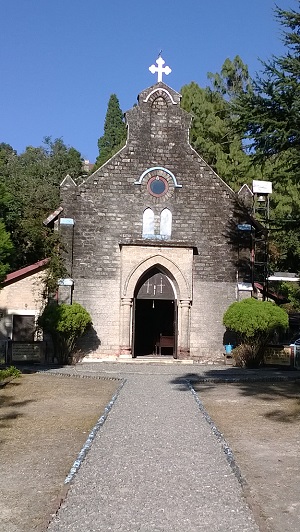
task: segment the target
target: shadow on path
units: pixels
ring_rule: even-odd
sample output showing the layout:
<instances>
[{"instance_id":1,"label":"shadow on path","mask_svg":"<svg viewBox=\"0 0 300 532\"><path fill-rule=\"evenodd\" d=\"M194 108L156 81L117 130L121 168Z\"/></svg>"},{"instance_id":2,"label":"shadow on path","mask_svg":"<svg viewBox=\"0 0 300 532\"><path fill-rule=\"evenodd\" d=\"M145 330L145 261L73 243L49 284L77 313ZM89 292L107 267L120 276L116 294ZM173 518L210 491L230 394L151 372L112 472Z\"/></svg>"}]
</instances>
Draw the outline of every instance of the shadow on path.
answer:
<instances>
[{"instance_id":1,"label":"shadow on path","mask_svg":"<svg viewBox=\"0 0 300 532\"><path fill-rule=\"evenodd\" d=\"M188 391L187 383L191 384L201 398L201 393L218 388L223 401L226 401L226 388L228 384L238 389L238 394L243 397L255 398L263 403L261 404L274 402L280 408L275 408L262 415L266 418L281 423L295 423L300 421L300 374L294 371L265 369L259 370L242 370L229 368L218 370L209 370L202 373L187 373L172 380L172 383L178 385L178 389L182 391Z\"/></svg>"}]
</instances>

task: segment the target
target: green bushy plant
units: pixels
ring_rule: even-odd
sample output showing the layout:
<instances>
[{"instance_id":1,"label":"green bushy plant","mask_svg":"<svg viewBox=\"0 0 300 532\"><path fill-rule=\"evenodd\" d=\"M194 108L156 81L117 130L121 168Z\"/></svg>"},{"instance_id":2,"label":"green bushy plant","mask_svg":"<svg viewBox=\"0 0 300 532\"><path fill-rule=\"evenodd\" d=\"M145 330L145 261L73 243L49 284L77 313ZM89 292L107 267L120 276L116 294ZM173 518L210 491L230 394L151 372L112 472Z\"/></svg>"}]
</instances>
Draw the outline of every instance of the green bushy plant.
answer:
<instances>
[{"instance_id":1,"label":"green bushy plant","mask_svg":"<svg viewBox=\"0 0 300 532\"><path fill-rule=\"evenodd\" d=\"M257 367L262 364L264 355L264 348L270 341L275 332L288 329L288 313L283 309L270 302L258 300L251 298L231 304L223 316L223 323L227 329L231 330L237 335L238 345L232 352L238 366Z\"/></svg>"},{"instance_id":2,"label":"green bushy plant","mask_svg":"<svg viewBox=\"0 0 300 532\"><path fill-rule=\"evenodd\" d=\"M44 308L44 310L38 321L38 325L42 328L44 332L49 334L52 339L56 357L59 364L66 364L70 362L70 358L75 349L78 339L85 333L92 322L90 315L79 303L70 304L72 305L51 303Z\"/></svg>"},{"instance_id":3,"label":"green bushy plant","mask_svg":"<svg viewBox=\"0 0 300 532\"><path fill-rule=\"evenodd\" d=\"M19 370L14 366L10 366L10 367L0 370L0 381L10 377L12 378L16 378L21 376L21 371Z\"/></svg>"}]
</instances>

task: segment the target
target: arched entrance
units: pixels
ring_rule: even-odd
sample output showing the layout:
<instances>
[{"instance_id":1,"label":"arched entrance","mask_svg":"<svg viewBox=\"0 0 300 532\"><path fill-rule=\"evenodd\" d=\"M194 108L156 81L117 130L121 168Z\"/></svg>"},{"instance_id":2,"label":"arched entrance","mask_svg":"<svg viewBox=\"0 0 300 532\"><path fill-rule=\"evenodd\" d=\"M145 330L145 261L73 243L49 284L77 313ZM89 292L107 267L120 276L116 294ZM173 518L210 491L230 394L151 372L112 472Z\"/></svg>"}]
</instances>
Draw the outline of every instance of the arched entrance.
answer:
<instances>
[{"instance_id":1,"label":"arched entrance","mask_svg":"<svg viewBox=\"0 0 300 532\"><path fill-rule=\"evenodd\" d=\"M149 256L137 262L132 266L132 258L136 253L136 248L132 246L122 248L122 268L124 272L124 276L122 280L120 316L120 347L119 356L125 358L135 356L135 337L136 329L135 322L136 314L135 307L139 290L144 283L155 273L162 273L171 285L173 291L174 311L174 337L175 347L173 350L173 355L180 359L185 359L190 357L190 316L192 300L192 250L185 250L190 255L187 262L188 266L184 274L176 263L177 259L182 260L182 249L179 256L177 248L173 251L168 249L170 258L163 256L161 252L153 254L151 249ZM156 302L157 296L154 300L154 307ZM142 253L145 254L144 248Z\"/></svg>"},{"instance_id":2,"label":"arched entrance","mask_svg":"<svg viewBox=\"0 0 300 532\"><path fill-rule=\"evenodd\" d=\"M134 294L133 321L133 356L157 355L164 356L173 356L175 359L177 355L177 301L173 286L168 276L157 267L153 267L144 274L138 281Z\"/></svg>"}]
</instances>

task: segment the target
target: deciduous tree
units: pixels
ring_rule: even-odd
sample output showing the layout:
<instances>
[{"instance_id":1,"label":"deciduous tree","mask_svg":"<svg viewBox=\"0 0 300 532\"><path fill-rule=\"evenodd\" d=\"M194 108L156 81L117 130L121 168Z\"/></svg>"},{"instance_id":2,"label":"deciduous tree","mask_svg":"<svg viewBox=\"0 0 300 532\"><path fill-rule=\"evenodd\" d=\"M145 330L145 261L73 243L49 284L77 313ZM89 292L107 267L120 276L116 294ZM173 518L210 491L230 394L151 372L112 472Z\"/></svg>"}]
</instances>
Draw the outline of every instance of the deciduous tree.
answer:
<instances>
[{"instance_id":1,"label":"deciduous tree","mask_svg":"<svg viewBox=\"0 0 300 532\"><path fill-rule=\"evenodd\" d=\"M10 259L12 255L13 251L13 244L9 234L6 230L5 226L2 220L0 220L0 284L4 280L10 268Z\"/></svg>"},{"instance_id":2,"label":"deciduous tree","mask_svg":"<svg viewBox=\"0 0 300 532\"><path fill-rule=\"evenodd\" d=\"M55 210L59 204L59 185L68 172L75 178L81 174L82 161L80 153L72 147L67 147L60 138L52 141L51 137L45 137L43 146L37 147L28 146L24 152L19 155L10 147L6 145L0 145L0 190L2 194L0 201L1 214L7 231L10 233L16 252L11 256L10 269L17 269L37 261L47 256L49 252L49 243L52 238L52 231L43 225L43 221L51 211Z\"/></svg>"}]
</instances>

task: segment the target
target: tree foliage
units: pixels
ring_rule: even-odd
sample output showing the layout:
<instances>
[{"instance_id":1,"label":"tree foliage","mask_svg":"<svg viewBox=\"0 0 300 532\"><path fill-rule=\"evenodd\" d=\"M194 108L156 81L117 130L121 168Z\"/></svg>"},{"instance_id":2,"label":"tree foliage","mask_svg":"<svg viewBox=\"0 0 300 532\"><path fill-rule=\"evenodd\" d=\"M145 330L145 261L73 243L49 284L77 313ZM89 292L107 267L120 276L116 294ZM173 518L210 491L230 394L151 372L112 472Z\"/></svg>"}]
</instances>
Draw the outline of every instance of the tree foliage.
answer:
<instances>
[{"instance_id":1,"label":"tree foliage","mask_svg":"<svg viewBox=\"0 0 300 532\"><path fill-rule=\"evenodd\" d=\"M125 145L126 139L126 127L118 99L116 94L112 94L109 100L104 126L104 134L98 140L99 155L97 158L94 169L99 167L103 164Z\"/></svg>"},{"instance_id":2,"label":"tree foliage","mask_svg":"<svg viewBox=\"0 0 300 532\"><path fill-rule=\"evenodd\" d=\"M292 282L285 282L278 283L276 288L278 293L279 293L289 301L289 302L282 305L284 309L291 313L295 312L300 313L300 287L298 283Z\"/></svg>"},{"instance_id":3,"label":"tree foliage","mask_svg":"<svg viewBox=\"0 0 300 532\"><path fill-rule=\"evenodd\" d=\"M242 92L248 92L251 88L252 84L247 65L243 63L242 59L238 55L231 61L228 57L224 62L221 68L221 73L208 73L208 79L210 79L212 83L213 89L229 99L235 98L237 96Z\"/></svg>"},{"instance_id":4,"label":"tree foliage","mask_svg":"<svg viewBox=\"0 0 300 532\"><path fill-rule=\"evenodd\" d=\"M70 305L64 304L58 305L54 303L50 303L45 308L38 321L38 325L43 329L44 333L48 333L52 339L56 358L59 364L67 364L79 338L85 333L92 322L90 315L79 303L74 303Z\"/></svg>"},{"instance_id":5,"label":"tree foliage","mask_svg":"<svg viewBox=\"0 0 300 532\"><path fill-rule=\"evenodd\" d=\"M10 260L14 250L13 244L10 237L9 233L6 231L4 223L0 219L0 284L4 280L10 268Z\"/></svg>"},{"instance_id":6,"label":"tree foliage","mask_svg":"<svg viewBox=\"0 0 300 532\"><path fill-rule=\"evenodd\" d=\"M248 298L230 305L223 317L223 323L225 327L236 334L241 347L237 349L236 354L241 363L247 365L259 365L263 362L264 348L276 331L284 330L288 328L288 315L285 310L268 301L262 301L252 298Z\"/></svg>"},{"instance_id":7,"label":"tree foliage","mask_svg":"<svg viewBox=\"0 0 300 532\"><path fill-rule=\"evenodd\" d=\"M22 375L21 371L14 366L10 366L4 369L0 369L0 382L6 379L10 379L11 380L15 378L21 377Z\"/></svg>"},{"instance_id":8,"label":"tree foliage","mask_svg":"<svg viewBox=\"0 0 300 532\"><path fill-rule=\"evenodd\" d=\"M268 62L264 62L262 75L258 75L253 82L253 90L241 93L239 99L236 103L236 109L239 115L239 123L243 130L247 131L247 135L251 142L251 146L255 151L256 157L263 160L267 157L277 156L288 151L296 157L300 157L300 89L299 85L300 79L300 13L295 11L288 12L278 8L276 10L278 21L290 30L284 32L283 41L286 47L286 52L283 56L271 58Z\"/></svg>"},{"instance_id":9,"label":"tree foliage","mask_svg":"<svg viewBox=\"0 0 300 532\"><path fill-rule=\"evenodd\" d=\"M75 178L81 174L82 162L80 153L73 148L67 147L60 138L53 140L49 137L45 137L43 146L37 147L28 146L24 152L19 155L8 145L0 143L0 215L11 238L14 245L15 251L10 260L10 269L17 269L35 262L48 256L51 241L53 237L52 231L43 225L43 221L59 204L59 185L63 178L69 173Z\"/></svg>"},{"instance_id":10,"label":"tree foliage","mask_svg":"<svg viewBox=\"0 0 300 532\"><path fill-rule=\"evenodd\" d=\"M272 181L274 186L274 192L271 199L271 206L273 237L273 246L277 248L277 258L273 257L274 267L279 270L286 269L292 271L300 271L300 88L300 1L296 10L290 10L276 9L276 16L283 29L283 40L285 47L285 53L281 56L272 58L263 64L262 74L256 76L253 82L251 91L242 91L234 102L234 111L239 117L237 124L237 129L247 140L252 159L262 165L264 179Z\"/></svg>"},{"instance_id":11,"label":"tree foliage","mask_svg":"<svg viewBox=\"0 0 300 532\"><path fill-rule=\"evenodd\" d=\"M16 152L9 144L5 143L0 143L0 175L2 179L4 178L8 178L9 176L9 162L12 157L16 155Z\"/></svg>"},{"instance_id":12,"label":"tree foliage","mask_svg":"<svg viewBox=\"0 0 300 532\"><path fill-rule=\"evenodd\" d=\"M45 252L46 256L49 260L47 266L44 279L44 289L42 294L45 300L51 299L56 293L59 279L69 277L70 274L67 270L65 265L64 254L64 247L61 238L60 233L56 231L50 231L48 235L47 239L45 243Z\"/></svg>"},{"instance_id":13,"label":"tree foliage","mask_svg":"<svg viewBox=\"0 0 300 532\"><path fill-rule=\"evenodd\" d=\"M204 159L233 189L238 190L246 181L250 184L253 178L257 177L257 173L254 169L250 157L244 152L241 133L236 131L235 125L237 118L236 114L232 112L231 102L242 90L248 90L251 85L247 67L242 61L240 57L236 56L233 61L226 59L220 73L213 74L209 72L208 76L212 83L212 87L201 88L194 81L181 89L182 97L181 106L193 115L193 121L190 133L190 142L194 148Z\"/></svg>"}]
</instances>

